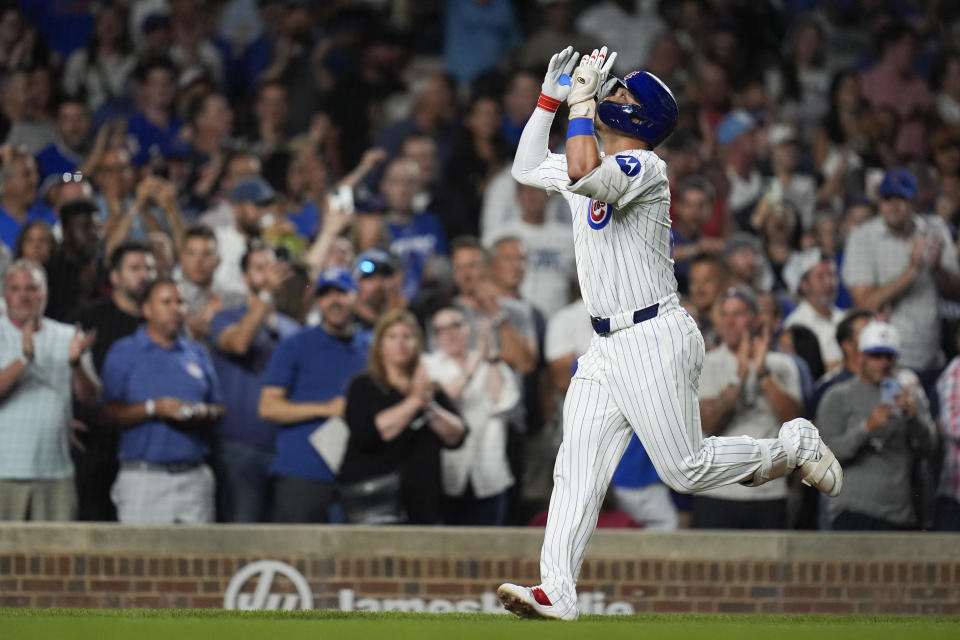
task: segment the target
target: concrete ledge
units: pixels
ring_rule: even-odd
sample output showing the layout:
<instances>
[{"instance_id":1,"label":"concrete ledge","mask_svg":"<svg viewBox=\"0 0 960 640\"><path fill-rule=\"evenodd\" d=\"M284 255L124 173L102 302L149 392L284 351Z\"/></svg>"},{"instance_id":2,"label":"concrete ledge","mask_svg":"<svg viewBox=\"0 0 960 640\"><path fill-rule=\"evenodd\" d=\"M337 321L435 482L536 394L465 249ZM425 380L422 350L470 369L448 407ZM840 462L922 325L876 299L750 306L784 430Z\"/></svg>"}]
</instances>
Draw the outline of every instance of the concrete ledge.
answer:
<instances>
[{"instance_id":1,"label":"concrete ledge","mask_svg":"<svg viewBox=\"0 0 960 640\"><path fill-rule=\"evenodd\" d=\"M541 529L511 528L484 528L233 525L148 527L77 523L0 523L0 552L122 553L227 554L268 554L273 551L317 557L358 556L388 553L400 556L496 558L513 557L538 558L543 534ZM851 560L950 561L960 559L960 535L923 533L907 534L872 533L680 531L672 533L603 530L594 536L587 556L599 559L651 558L664 560L695 559L710 561L751 560Z\"/></svg>"}]
</instances>

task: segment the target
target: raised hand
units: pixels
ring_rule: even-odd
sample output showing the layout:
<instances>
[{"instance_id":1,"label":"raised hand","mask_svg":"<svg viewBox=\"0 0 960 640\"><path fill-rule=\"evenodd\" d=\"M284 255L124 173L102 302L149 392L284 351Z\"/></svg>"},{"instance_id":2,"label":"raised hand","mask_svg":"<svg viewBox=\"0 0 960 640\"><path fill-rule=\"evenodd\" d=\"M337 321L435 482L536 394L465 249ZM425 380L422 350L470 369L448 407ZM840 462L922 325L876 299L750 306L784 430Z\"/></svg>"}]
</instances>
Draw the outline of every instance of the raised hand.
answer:
<instances>
[{"instance_id":1,"label":"raised hand","mask_svg":"<svg viewBox=\"0 0 960 640\"><path fill-rule=\"evenodd\" d=\"M551 57L542 86L542 96L548 98L556 103L550 111L555 111L557 106L566 99L571 89L571 80L570 76L577 62L580 53L573 50L571 45ZM543 103L538 106L547 107Z\"/></svg>"},{"instance_id":2,"label":"raised hand","mask_svg":"<svg viewBox=\"0 0 960 640\"><path fill-rule=\"evenodd\" d=\"M23 327L21 332L22 340L22 348L23 356L29 361L33 361L35 357L35 352L34 333L37 329L37 321L28 321Z\"/></svg>"},{"instance_id":3,"label":"raised hand","mask_svg":"<svg viewBox=\"0 0 960 640\"><path fill-rule=\"evenodd\" d=\"M600 92L601 86L606 78L616 56L615 52L607 57L607 47L603 46L602 48L582 57L580 63L576 68L572 80L572 87L566 101L571 108L570 117L593 117L594 102Z\"/></svg>"},{"instance_id":4,"label":"raised hand","mask_svg":"<svg viewBox=\"0 0 960 640\"><path fill-rule=\"evenodd\" d=\"M68 347L68 358L71 363L77 362L82 355L92 346L96 339L97 331L94 329L88 332L83 331L81 326L78 322L75 326L75 331Z\"/></svg>"}]
</instances>

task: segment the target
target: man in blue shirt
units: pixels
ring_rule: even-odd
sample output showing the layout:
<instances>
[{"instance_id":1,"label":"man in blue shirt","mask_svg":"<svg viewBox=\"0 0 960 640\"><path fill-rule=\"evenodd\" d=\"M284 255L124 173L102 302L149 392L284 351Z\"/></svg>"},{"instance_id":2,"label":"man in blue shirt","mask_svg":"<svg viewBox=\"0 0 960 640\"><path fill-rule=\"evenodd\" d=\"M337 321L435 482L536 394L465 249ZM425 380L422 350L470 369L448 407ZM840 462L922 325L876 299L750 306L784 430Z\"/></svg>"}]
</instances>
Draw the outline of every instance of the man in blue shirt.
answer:
<instances>
[{"instance_id":1,"label":"man in blue shirt","mask_svg":"<svg viewBox=\"0 0 960 640\"><path fill-rule=\"evenodd\" d=\"M55 213L37 198L38 176L36 166L33 158L19 151L13 151L9 157L4 157L0 171L0 240L12 251L21 228L28 223L37 219L45 221L53 228L58 222Z\"/></svg>"},{"instance_id":2,"label":"man in blue shirt","mask_svg":"<svg viewBox=\"0 0 960 640\"><path fill-rule=\"evenodd\" d=\"M332 268L323 272L317 282L317 303L322 315L322 325L306 329L280 342L267 368L260 397L259 416L281 426L276 442L276 454L270 471L274 478L272 496L272 520L276 522L327 522L329 508L335 497L335 474L311 443L310 436L319 429L328 428L328 418L343 418L346 390L352 377L366 367L369 333L354 331L353 311L356 285L349 272L340 268Z\"/></svg>"},{"instance_id":3,"label":"man in blue shirt","mask_svg":"<svg viewBox=\"0 0 960 640\"><path fill-rule=\"evenodd\" d=\"M73 172L83 165L85 157L89 150L91 127L91 116L87 105L80 98L67 96L58 105L56 122L57 140L40 150L36 156L36 160L41 181L50 176Z\"/></svg>"},{"instance_id":4,"label":"man in blue shirt","mask_svg":"<svg viewBox=\"0 0 960 640\"><path fill-rule=\"evenodd\" d=\"M150 57L141 62L135 71L135 76L137 84L138 108L128 121L128 137L135 145L133 152L133 165L140 167L165 154L174 145L182 123L173 110L176 93L175 74L175 65L166 57Z\"/></svg>"},{"instance_id":5,"label":"man in blue shirt","mask_svg":"<svg viewBox=\"0 0 960 640\"><path fill-rule=\"evenodd\" d=\"M293 319L274 310L273 295L290 273L288 265L278 261L271 246L256 240L241 260L242 275L248 290L245 305L219 311L210 324L213 363L222 384L227 412L220 426L214 461L218 479L217 486L219 519L228 522L261 522L265 517L269 486L269 472L273 459L279 427L258 417L258 405L262 379L270 359L280 341L294 334L300 328Z\"/></svg>"},{"instance_id":6,"label":"man in blue shirt","mask_svg":"<svg viewBox=\"0 0 960 640\"><path fill-rule=\"evenodd\" d=\"M209 454L213 427L224 415L219 382L203 347L183 336L181 330L184 317L183 303L176 284L169 280L157 280L147 288L141 308L146 322L134 334L116 342L107 355L103 372L103 414L105 422L122 429L118 452L121 468L111 492L121 523L152 524L197 523L213 522L214 517L214 476L204 461Z\"/></svg>"},{"instance_id":7,"label":"man in blue shirt","mask_svg":"<svg viewBox=\"0 0 960 640\"><path fill-rule=\"evenodd\" d=\"M386 222L390 240L390 251L398 258L404 272L403 293L407 300L416 300L424 267L428 259L435 254L446 254L447 249L445 233L438 218L431 212L414 212L413 200L422 187L419 167L414 160L407 158L397 158L388 165L381 183L381 191L387 202Z\"/></svg>"}]
</instances>

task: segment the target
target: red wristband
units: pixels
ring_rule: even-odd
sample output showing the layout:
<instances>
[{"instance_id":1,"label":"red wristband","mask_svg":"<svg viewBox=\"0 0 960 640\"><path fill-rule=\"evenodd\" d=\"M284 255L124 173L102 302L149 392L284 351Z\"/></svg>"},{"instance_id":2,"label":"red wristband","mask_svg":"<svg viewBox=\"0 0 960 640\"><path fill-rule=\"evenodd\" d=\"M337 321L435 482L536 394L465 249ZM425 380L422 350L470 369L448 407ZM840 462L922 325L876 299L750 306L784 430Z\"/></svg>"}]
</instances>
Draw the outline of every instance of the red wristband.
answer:
<instances>
[{"instance_id":1,"label":"red wristband","mask_svg":"<svg viewBox=\"0 0 960 640\"><path fill-rule=\"evenodd\" d=\"M557 111L562 101L553 98L542 93L541 93L538 100L537 106L553 113Z\"/></svg>"}]
</instances>

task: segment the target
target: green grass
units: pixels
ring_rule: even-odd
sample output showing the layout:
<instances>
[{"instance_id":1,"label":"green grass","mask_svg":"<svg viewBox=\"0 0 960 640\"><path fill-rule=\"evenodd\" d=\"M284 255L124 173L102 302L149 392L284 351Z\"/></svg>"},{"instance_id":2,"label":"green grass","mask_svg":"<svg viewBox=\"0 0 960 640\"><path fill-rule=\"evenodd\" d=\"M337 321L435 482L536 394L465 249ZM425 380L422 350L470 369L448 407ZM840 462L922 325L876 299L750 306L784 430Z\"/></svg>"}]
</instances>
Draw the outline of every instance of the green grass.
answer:
<instances>
[{"instance_id":1,"label":"green grass","mask_svg":"<svg viewBox=\"0 0 960 640\"><path fill-rule=\"evenodd\" d=\"M5 640L122 640L238 640L249 638L288 640L398 639L403 638L450 640L492 639L500 640L548 638L554 640L570 638L652 640L865 640L869 639L912 640L960 639L960 619L893 617L654 615L616 617L584 616L575 623L524 621L507 615L467 614L364 613L335 611L251 612L208 610L92 610L70 609L0 609L0 636Z\"/></svg>"}]
</instances>

